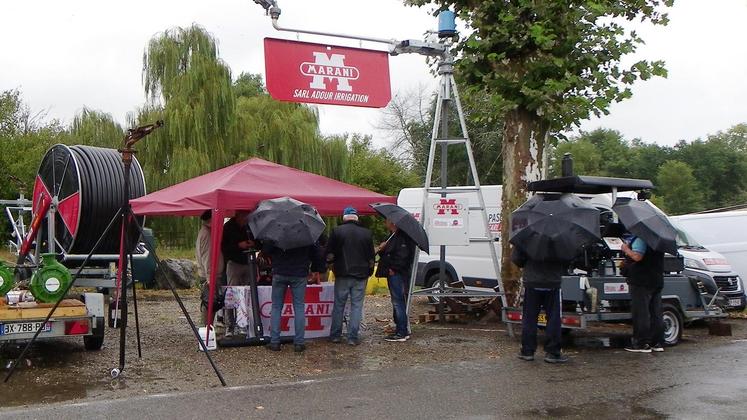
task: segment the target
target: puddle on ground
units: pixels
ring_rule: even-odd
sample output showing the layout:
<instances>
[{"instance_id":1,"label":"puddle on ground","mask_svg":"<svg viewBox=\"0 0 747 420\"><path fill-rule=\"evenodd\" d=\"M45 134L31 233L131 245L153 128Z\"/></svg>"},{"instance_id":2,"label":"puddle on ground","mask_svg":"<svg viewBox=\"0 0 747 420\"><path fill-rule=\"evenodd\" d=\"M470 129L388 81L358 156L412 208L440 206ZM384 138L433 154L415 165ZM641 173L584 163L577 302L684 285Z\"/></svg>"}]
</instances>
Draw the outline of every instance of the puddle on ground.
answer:
<instances>
[{"instance_id":1,"label":"puddle on ground","mask_svg":"<svg viewBox=\"0 0 747 420\"><path fill-rule=\"evenodd\" d=\"M88 396L90 391L107 387L109 381L105 379L97 382L93 381L89 378L72 374L69 368L71 364L80 364L85 352L79 343L66 342L66 340L47 340L37 342L31 347L6 383L4 381L10 371L10 365L14 363L25 347L25 343L16 343L6 344L0 347L0 406L5 407L32 404L61 402Z\"/></svg>"}]
</instances>

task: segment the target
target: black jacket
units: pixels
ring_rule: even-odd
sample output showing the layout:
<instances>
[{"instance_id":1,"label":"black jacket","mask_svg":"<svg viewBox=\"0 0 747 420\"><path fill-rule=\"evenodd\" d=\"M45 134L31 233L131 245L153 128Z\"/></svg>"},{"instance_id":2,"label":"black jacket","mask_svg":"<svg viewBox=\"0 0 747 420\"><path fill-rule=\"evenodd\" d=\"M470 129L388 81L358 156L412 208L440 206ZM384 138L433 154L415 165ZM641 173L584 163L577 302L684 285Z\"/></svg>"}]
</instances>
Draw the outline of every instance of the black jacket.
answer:
<instances>
[{"instance_id":1,"label":"black jacket","mask_svg":"<svg viewBox=\"0 0 747 420\"><path fill-rule=\"evenodd\" d=\"M268 244L264 244L263 251L271 256L272 260L272 270L273 274L297 277L304 277L308 276L309 272L323 272L326 268L318 245L307 246L285 250L286 251Z\"/></svg>"},{"instance_id":2,"label":"black jacket","mask_svg":"<svg viewBox=\"0 0 747 420\"><path fill-rule=\"evenodd\" d=\"M664 253L655 250L647 246L646 250L641 260L637 262L626 259L625 263L627 273L627 282L632 285L641 286L655 289L663 287L663 273Z\"/></svg>"},{"instance_id":3,"label":"black jacket","mask_svg":"<svg viewBox=\"0 0 747 420\"><path fill-rule=\"evenodd\" d=\"M398 230L387 242L385 247L380 252L380 258L376 272L376 277L389 277L388 273L389 269L393 270L395 274L401 275L405 277L409 277L414 255L416 244L405 234Z\"/></svg>"},{"instance_id":4,"label":"black jacket","mask_svg":"<svg viewBox=\"0 0 747 420\"><path fill-rule=\"evenodd\" d=\"M523 268L523 283L525 287L540 288L561 288L561 276L567 272L568 263L557 261L541 261L532 259L525 253L515 246L511 256L511 261L519 267Z\"/></svg>"},{"instance_id":5,"label":"black jacket","mask_svg":"<svg viewBox=\"0 0 747 420\"><path fill-rule=\"evenodd\" d=\"M352 277L360 279L366 279L373 273L374 261L374 254L373 239L371 231L355 221L349 220L338 226L334 229L328 241L325 254L327 263L334 263L333 270L336 277Z\"/></svg>"},{"instance_id":6,"label":"black jacket","mask_svg":"<svg viewBox=\"0 0 747 420\"><path fill-rule=\"evenodd\" d=\"M226 261L232 261L239 264L248 264L247 257L243 250L238 245L240 241L253 240L253 238L247 226L239 226L234 217L223 225L223 235L221 243L221 250Z\"/></svg>"}]
</instances>

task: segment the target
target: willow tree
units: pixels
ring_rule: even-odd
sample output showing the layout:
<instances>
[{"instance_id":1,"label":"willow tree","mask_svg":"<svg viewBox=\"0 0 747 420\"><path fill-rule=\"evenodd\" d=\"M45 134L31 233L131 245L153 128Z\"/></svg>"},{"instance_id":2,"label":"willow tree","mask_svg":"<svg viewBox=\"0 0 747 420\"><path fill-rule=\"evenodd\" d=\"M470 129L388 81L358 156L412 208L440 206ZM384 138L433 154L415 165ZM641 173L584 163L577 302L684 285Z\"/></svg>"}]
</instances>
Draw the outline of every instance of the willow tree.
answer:
<instances>
[{"instance_id":1,"label":"willow tree","mask_svg":"<svg viewBox=\"0 0 747 420\"><path fill-rule=\"evenodd\" d=\"M216 40L200 26L194 25L186 28L179 27L167 30L151 39L144 53L142 74L147 103L139 112L137 123L151 123L158 119L164 120L165 125L138 144L139 152L137 156L144 169L149 191L160 189L236 162L228 150L236 150L238 140L235 130L236 101L232 88L231 70L220 58ZM195 221L170 218L153 219L150 223L156 230L169 233L169 240L182 245L188 245L193 239L196 226Z\"/></svg>"},{"instance_id":2,"label":"willow tree","mask_svg":"<svg viewBox=\"0 0 747 420\"><path fill-rule=\"evenodd\" d=\"M124 135L124 130L120 124L116 122L110 114L95 110L84 108L81 112L76 115L67 131L70 137L69 144L81 144L100 147L113 148L121 147Z\"/></svg>"},{"instance_id":3,"label":"willow tree","mask_svg":"<svg viewBox=\"0 0 747 420\"><path fill-rule=\"evenodd\" d=\"M318 131L318 114L314 108L302 104L276 101L267 94L259 75L241 74L234 83L234 88L237 98L237 131L242 140L240 148L236 153L240 155L257 156L278 163L337 179L342 181L347 170L348 150L345 141L335 137L325 138Z\"/></svg>"},{"instance_id":4,"label":"willow tree","mask_svg":"<svg viewBox=\"0 0 747 420\"><path fill-rule=\"evenodd\" d=\"M203 28L194 25L187 28L174 28L156 36L151 40L143 57L143 84L149 103L141 112L140 119L159 117L165 121L165 127L143 142L139 158L148 171L148 180L152 187L161 188L225 165L231 160L225 150L234 148L237 137L235 133L235 97L232 90L231 69L219 58L217 43Z\"/></svg>"},{"instance_id":5,"label":"willow tree","mask_svg":"<svg viewBox=\"0 0 747 420\"><path fill-rule=\"evenodd\" d=\"M470 92L482 91L491 95L494 112L504 120L502 147L503 166L502 237L509 238L509 214L527 198L526 183L542 178L543 159L549 135L567 129L592 115L607 114L610 104L632 96L628 86L638 79L647 79L654 75L666 75L661 61L639 61L627 67L621 64L623 57L634 52L643 41L626 21L649 22L658 25L667 24L667 16L662 11L673 4L672 0L405 0L410 5L436 4L438 10L452 8L469 27L468 35L456 43L455 48L458 58L455 75ZM520 271L509 262L510 244L503 240L502 276L508 295L517 293Z\"/></svg>"},{"instance_id":6,"label":"willow tree","mask_svg":"<svg viewBox=\"0 0 747 420\"><path fill-rule=\"evenodd\" d=\"M138 157L145 170L149 190L160 189L219 168L256 156L282 164L340 179L344 176L348 150L333 141L327 141L319 134L317 113L310 106L275 101L265 92L260 75L242 74L233 82L229 67L220 59L216 41L201 27L194 25L188 28L175 28L158 35L151 40L143 57L143 80L148 102L140 111L137 120L142 124L163 118L165 126L140 143ZM193 239L196 226L194 222L175 219L152 220L158 230L169 232L168 239L172 244L189 245Z\"/></svg>"}]
</instances>

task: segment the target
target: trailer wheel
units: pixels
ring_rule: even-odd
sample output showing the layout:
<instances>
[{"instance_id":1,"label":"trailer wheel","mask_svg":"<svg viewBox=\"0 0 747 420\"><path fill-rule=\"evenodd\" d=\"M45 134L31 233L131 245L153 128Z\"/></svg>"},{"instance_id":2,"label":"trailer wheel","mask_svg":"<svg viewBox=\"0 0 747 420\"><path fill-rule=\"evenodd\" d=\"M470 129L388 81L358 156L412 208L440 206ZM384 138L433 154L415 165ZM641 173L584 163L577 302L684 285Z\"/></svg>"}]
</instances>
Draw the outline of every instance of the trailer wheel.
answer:
<instances>
[{"instance_id":1,"label":"trailer wheel","mask_svg":"<svg viewBox=\"0 0 747 420\"><path fill-rule=\"evenodd\" d=\"M427 278L426 284L426 288L439 287L440 283L443 283L444 287L449 287L453 280L448 272L444 274L446 275L445 281L441 279L440 274L437 270L436 272L432 274ZM428 297L430 303L436 304L440 302L440 298L432 296Z\"/></svg>"},{"instance_id":2,"label":"trailer wheel","mask_svg":"<svg viewBox=\"0 0 747 420\"><path fill-rule=\"evenodd\" d=\"M96 351L101 349L103 344L105 331L104 320L103 318L97 318L95 327L93 328L92 335L83 337L84 345L85 349L89 351Z\"/></svg>"},{"instance_id":3,"label":"trailer wheel","mask_svg":"<svg viewBox=\"0 0 747 420\"><path fill-rule=\"evenodd\" d=\"M664 303L662 306L662 311L664 330L664 344L668 346L675 346L679 341L681 339L684 325L682 315L677 307L669 303Z\"/></svg>"}]
</instances>

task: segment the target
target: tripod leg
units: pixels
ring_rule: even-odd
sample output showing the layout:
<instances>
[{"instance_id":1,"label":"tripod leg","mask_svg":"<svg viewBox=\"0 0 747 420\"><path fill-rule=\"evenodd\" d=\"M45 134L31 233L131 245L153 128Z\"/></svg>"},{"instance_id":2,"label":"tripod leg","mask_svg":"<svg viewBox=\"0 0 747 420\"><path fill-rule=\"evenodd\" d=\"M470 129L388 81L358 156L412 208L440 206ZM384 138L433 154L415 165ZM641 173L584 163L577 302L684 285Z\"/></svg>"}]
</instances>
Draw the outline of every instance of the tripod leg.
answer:
<instances>
[{"instance_id":1,"label":"tripod leg","mask_svg":"<svg viewBox=\"0 0 747 420\"><path fill-rule=\"evenodd\" d=\"M31 340L28 341L21 353L11 366L9 371L4 380L5 383L9 380L18 365L28 351L39 335L43 328L49 320L69 291L75 283L78 277L94 253L98 248L110 230L123 212L123 208L120 208L110 221L106 228L81 264L76 273L72 276L72 280L53 307L50 310L45 319L40 325Z\"/></svg>"},{"instance_id":2,"label":"tripod leg","mask_svg":"<svg viewBox=\"0 0 747 420\"><path fill-rule=\"evenodd\" d=\"M220 371L210 355L204 341L200 338L198 330L177 292L170 280L166 277L162 267L161 262L155 251L146 240L145 244L149 249L153 256L159 269L167 280L170 289L176 301L183 313L199 345L201 346L204 353L217 376L223 386L227 385ZM132 220L133 224L138 228L140 235L143 235L143 229L132 212L131 208L128 207L128 210L133 219Z\"/></svg>"},{"instance_id":3,"label":"tripod leg","mask_svg":"<svg viewBox=\"0 0 747 420\"><path fill-rule=\"evenodd\" d=\"M138 357L142 359L141 342L141 338L139 324L139 317L137 301L136 294L136 289L134 267L132 257L132 252L129 253L130 266L130 270L132 274L132 289L134 310L137 341L138 353Z\"/></svg>"}]
</instances>

